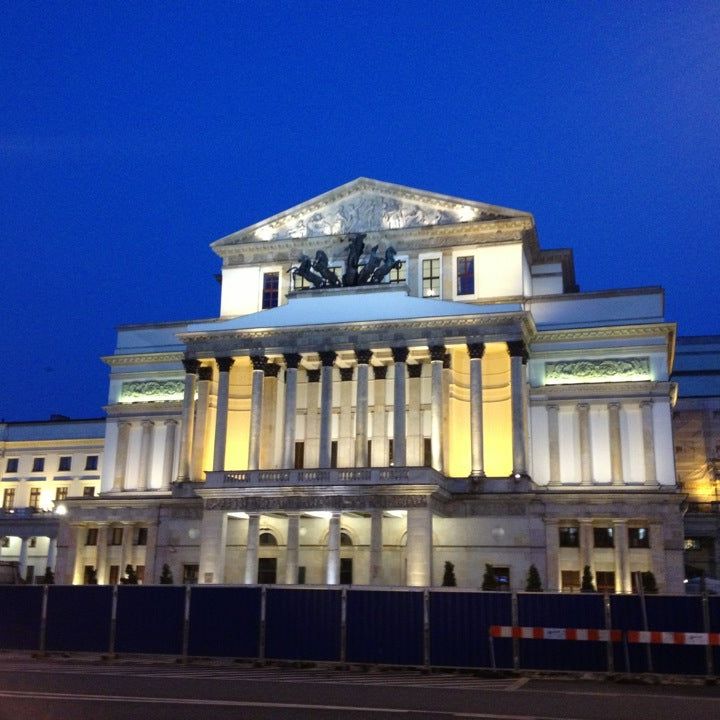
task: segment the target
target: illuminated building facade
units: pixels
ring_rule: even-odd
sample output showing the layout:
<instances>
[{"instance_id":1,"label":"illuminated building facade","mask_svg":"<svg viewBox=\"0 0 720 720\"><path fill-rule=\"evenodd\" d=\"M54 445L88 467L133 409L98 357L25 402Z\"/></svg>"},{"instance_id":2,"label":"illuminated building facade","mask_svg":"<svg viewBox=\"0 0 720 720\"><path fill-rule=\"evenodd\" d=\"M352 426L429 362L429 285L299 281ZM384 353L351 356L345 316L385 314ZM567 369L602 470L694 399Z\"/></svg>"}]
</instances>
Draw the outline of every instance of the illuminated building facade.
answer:
<instances>
[{"instance_id":1,"label":"illuminated building facade","mask_svg":"<svg viewBox=\"0 0 720 720\"><path fill-rule=\"evenodd\" d=\"M541 250L531 214L361 178L211 244L223 261L220 315L212 320L121 327L115 352L108 358L110 386L99 495L95 498L68 496L59 526L57 581L80 583L96 573L99 583L116 582L126 564L137 566L145 582L157 582L163 564L170 566L176 582L352 584L425 586L441 584L445 562L452 562L459 586L480 587L488 564L502 588L523 589L530 564L537 566L547 590L578 589L584 565L592 567L599 589L630 592L632 572L652 571L661 590L682 591L683 574L682 496L676 488L671 415L675 325L664 321L661 288L581 293L576 285L571 250Z\"/></svg>"}]
</instances>

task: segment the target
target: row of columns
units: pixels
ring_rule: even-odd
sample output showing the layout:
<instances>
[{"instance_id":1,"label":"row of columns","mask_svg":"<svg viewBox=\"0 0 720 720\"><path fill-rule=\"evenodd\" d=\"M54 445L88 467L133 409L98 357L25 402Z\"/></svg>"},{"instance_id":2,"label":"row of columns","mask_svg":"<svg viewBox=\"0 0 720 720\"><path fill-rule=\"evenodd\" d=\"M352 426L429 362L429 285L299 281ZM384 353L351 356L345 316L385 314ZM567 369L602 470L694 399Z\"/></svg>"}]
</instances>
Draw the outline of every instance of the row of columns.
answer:
<instances>
[{"instance_id":1,"label":"row of columns","mask_svg":"<svg viewBox=\"0 0 720 720\"><path fill-rule=\"evenodd\" d=\"M18 571L21 578L25 579L27 575L30 537L20 537L20 547L18 561ZM54 572L57 556L57 537L48 537L48 549L46 559L46 567Z\"/></svg>"},{"instance_id":2,"label":"row of columns","mask_svg":"<svg viewBox=\"0 0 720 720\"><path fill-rule=\"evenodd\" d=\"M386 381L387 366L371 365L373 351L359 348L356 352L356 417L354 441L350 440L356 467L387 465L385 453L381 458L380 439L384 440L384 423L385 403L384 392L375 392L372 457L368 457L369 370L372 366L375 383ZM419 386L408 396L408 375L411 382L419 378L420 364L407 364L408 347L392 347L394 366L393 405L393 465L406 466L408 461L407 432L407 408L415 403L419 422ZM331 464L333 393L333 367L338 355L333 351L321 351L319 370L308 370L308 408L319 405L319 443L317 466L327 469ZM516 476L527 475L526 444L526 417L527 413L526 372L527 355L523 342L508 342L511 365L513 472ZM263 391L268 377L277 378L280 366L263 355L252 355L250 423L248 445L248 470L260 469L263 441ZM193 469L203 446L192 443L196 418L195 401L198 372L202 369L196 360L185 360L185 387L178 481L199 477L199 468ZM484 477L482 363L485 347L483 343L471 343L466 347L470 357L470 396L472 477ZM443 431L447 401L444 390L443 373L447 356L445 346L429 346L431 371L431 466L440 473L444 471ZM299 353L284 354L286 375L283 440L281 458L282 468L293 467L296 433L298 370L302 358ZM217 416L213 454L213 471L223 471L227 439L227 421L230 369L234 361L228 357L216 358L218 370ZM350 412L352 398L345 395L344 382L353 379L353 368L340 368L341 378L342 407L346 412L341 435L350 434ZM419 427L412 429L419 435ZM414 454L420 456L419 447Z\"/></svg>"},{"instance_id":3,"label":"row of columns","mask_svg":"<svg viewBox=\"0 0 720 720\"><path fill-rule=\"evenodd\" d=\"M594 484L592 457L592 436L590 420L590 403L582 402L574 405L577 419L580 462L580 486L590 486ZM611 485L621 487L624 483L622 456L623 452L620 419L621 403L614 401L607 404L610 454ZM644 464L646 485L653 486L657 484L652 400L640 402L641 414ZM552 403L547 405L550 485L561 485L560 456L559 404Z\"/></svg>"}]
</instances>

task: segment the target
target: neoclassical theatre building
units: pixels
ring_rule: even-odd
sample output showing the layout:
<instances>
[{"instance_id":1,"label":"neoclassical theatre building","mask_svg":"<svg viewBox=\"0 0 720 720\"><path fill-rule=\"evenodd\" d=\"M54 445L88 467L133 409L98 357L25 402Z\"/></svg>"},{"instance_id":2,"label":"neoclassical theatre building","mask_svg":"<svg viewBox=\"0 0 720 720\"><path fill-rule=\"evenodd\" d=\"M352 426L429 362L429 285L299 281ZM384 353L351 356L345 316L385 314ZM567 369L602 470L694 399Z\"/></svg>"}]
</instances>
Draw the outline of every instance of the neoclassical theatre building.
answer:
<instances>
[{"instance_id":1,"label":"neoclassical theatre building","mask_svg":"<svg viewBox=\"0 0 720 720\"><path fill-rule=\"evenodd\" d=\"M488 564L501 587L523 589L530 564L538 567L546 590L578 590L584 565L590 565L600 590L630 592L635 571L652 571L662 591L683 591L682 495L677 491L671 423L674 324L664 321L662 289L655 287L582 293L576 284L571 250L541 250L532 216L528 213L361 178L212 243L222 262L222 292L218 319L120 327L115 353L104 358L111 371L98 494L68 494L57 527L56 581L82 583L95 573L100 583L116 582L130 562L145 582L156 582L165 563L177 582L352 584L396 586L441 585L445 561L453 562L458 586L479 587Z\"/></svg>"}]
</instances>

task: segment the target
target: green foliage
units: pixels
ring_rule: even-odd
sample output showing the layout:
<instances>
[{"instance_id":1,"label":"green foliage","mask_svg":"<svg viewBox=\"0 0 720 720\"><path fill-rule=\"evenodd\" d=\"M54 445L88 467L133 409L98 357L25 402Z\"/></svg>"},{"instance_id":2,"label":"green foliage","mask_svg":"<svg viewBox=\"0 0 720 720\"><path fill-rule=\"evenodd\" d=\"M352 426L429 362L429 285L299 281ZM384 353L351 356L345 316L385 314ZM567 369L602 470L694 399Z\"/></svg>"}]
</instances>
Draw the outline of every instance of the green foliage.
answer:
<instances>
[{"instance_id":1,"label":"green foliage","mask_svg":"<svg viewBox=\"0 0 720 720\"><path fill-rule=\"evenodd\" d=\"M91 567L87 572L86 579L86 584L91 585L98 585L97 572L95 567Z\"/></svg>"},{"instance_id":2,"label":"green foliage","mask_svg":"<svg viewBox=\"0 0 720 720\"><path fill-rule=\"evenodd\" d=\"M138 585L138 577L136 572L132 565L128 564L125 570L125 576L120 580L121 584L134 585Z\"/></svg>"},{"instance_id":3,"label":"green foliage","mask_svg":"<svg viewBox=\"0 0 720 720\"><path fill-rule=\"evenodd\" d=\"M483 577L482 586L481 585L482 590L497 590L498 586L493 566L486 563L485 568L485 572Z\"/></svg>"},{"instance_id":4,"label":"green foliage","mask_svg":"<svg viewBox=\"0 0 720 720\"><path fill-rule=\"evenodd\" d=\"M168 564L167 563L163 565L159 581L161 585L162 584L168 585L172 585L174 582L173 576Z\"/></svg>"},{"instance_id":5,"label":"green foliage","mask_svg":"<svg viewBox=\"0 0 720 720\"><path fill-rule=\"evenodd\" d=\"M590 566L586 565L583 569L580 591L584 593L592 593L596 592L593 575Z\"/></svg>"},{"instance_id":6,"label":"green foliage","mask_svg":"<svg viewBox=\"0 0 720 720\"><path fill-rule=\"evenodd\" d=\"M43 584L51 585L55 584L55 578L53 570L49 567L47 567L43 579Z\"/></svg>"},{"instance_id":7,"label":"green foliage","mask_svg":"<svg viewBox=\"0 0 720 720\"><path fill-rule=\"evenodd\" d=\"M455 575L454 570L454 564L446 560L444 568L444 573L442 582L442 586L447 587L455 587L457 584Z\"/></svg>"},{"instance_id":8,"label":"green foliage","mask_svg":"<svg viewBox=\"0 0 720 720\"><path fill-rule=\"evenodd\" d=\"M525 590L528 592L541 592L543 589L539 572L534 564L531 564L528 571Z\"/></svg>"}]
</instances>

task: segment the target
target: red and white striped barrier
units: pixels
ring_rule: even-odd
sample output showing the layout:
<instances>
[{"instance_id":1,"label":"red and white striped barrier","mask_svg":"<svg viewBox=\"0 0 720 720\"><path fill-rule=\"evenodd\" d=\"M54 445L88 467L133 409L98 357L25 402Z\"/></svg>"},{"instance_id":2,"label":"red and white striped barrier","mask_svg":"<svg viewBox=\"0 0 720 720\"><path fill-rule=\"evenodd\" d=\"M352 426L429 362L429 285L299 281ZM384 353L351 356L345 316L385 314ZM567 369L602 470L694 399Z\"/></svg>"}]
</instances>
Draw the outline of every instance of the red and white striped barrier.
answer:
<instances>
[{"instance_id":1,"label":"red and white striped barrier","mask_svg":"<svg viewBox=\"0 0 720 720\"><path fill-rule=\"evenodd\" d=\"M635 631L629 630L627 633L627 639L628 643L655 644L691 645L702 646L711 645L720 646L720 633L688 632L641 631Z\"/></svg>"},{"instance_id":2,"label":"red and white striped barrier","mask_svg":"<svg viewBox=\"0 0 720 720\"><path fill-rule=\"evenodd\" d=\"M621 640L621 631L613 630L578 628L558 628L536 627L506 626L493 625L489 627L491 637L500 638L511 638L545 640L595 641L601 641L606 642L610 640L617 642Z\"/></svg>"}]
</instances>

